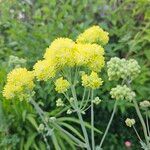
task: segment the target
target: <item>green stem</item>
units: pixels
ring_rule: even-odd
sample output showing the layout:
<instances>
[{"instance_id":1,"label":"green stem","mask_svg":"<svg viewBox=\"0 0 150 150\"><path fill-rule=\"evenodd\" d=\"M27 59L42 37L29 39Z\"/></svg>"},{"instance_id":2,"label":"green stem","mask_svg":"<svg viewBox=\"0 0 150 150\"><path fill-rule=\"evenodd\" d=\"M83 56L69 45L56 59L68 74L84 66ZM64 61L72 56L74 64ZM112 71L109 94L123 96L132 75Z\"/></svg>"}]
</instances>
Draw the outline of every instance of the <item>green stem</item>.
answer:
<instances>
[{"instance_id":1,"label":"green stem","mask_svg":"<svg viewBox=\"0 0 150 150\"><path fill-rule=\"evenodd\" d=\"M86 144L86 146L87 150L91 150L89 142L88 136L84 123L81 113L80 108L79 110L77 98L74 86L72 84L71 89L74 100L76 110L78 117L80 121L81 126L84 136Z\"/></svg>"},{"instance_id":2,"label":"green stem","mask_svg":"<svg viewBox=\"0 0 150 150\"><path fill-rule=\"evenodd\" d=\"M148 134L150 137L150 134L149 124L148 117L148 110L146 110L146 121Z\"/></svg>"},{"instance_id":3,"label":"green stem","mask_svg":"<svg viewBox=\"0 0 150 150\"><path fill-rule=\"evenodd\" d=\"M83 111L86 107L89 101L91 90L89 89L88 95L84 105L82 108Z\"/></svg>"},{"instance_id":4,"label":"green stem","mask_svg":"<svg viewBox=\"0 0 150 150\"><path fill-rule=\"evenodd\" d=\"M149 142L147 132L146 126L144 120L142 116L138 105L136 100L135 99L133 100L134 106L135 108L138 116L142 125L145 139L148 146L149 146Z\"/></svg>"},{"instance_id":5,"label":"green stem","mask_svg":"<svg viewBox=\"0 0 150 150\"><path fill-rule=\"evenodd\" d=\"M113 111L111 115L111 117L108 124L104 134L100 143L100 148L101 148L105 138L107 134L113 119L115 113L117 108L117 99L114 105Z\"/></svg>"},{"instance_id":6,"label":"green stem","mask_svg":"<svg viewBox=\"0 0 150 150\"><path fill-rule=\"evenodd\" d=\"M95 150L95 146L94 133L94 114L93 101L93 96L94 98L93 94L94 96L94 92L92 89L91 94L91 131L92 145L92 149Z\"/></svg>"},{"instance_id":7,"label":"green stem","mask_svg":"<svg viewBox=\"0 0 150 150\"><path fill-rule=\"evenodd\" d=\"M86 88L84 88L84 91L82 99L80 105L80 109L81 109L85 99L86 92Z\"/></svg>"},{"instance_id":8,"label":"green stem","mask_svg":"<svg viewBox=\"0 0 150 150\"><path fill-rule=\"evenodd\" d=\"M133 124L133 128L139 140L142 141L140 136L137 131L134 125Z\"/></svg>"},{"instance_id":9,"label":"green stem","mask_svg":"<svg viewBox=\"0 0 150 150\"><path fill-rule=\"evenodd\" d=\"M53 130L51 129L50 128L45 120L44 116L44 112L43 111L33 99L30 99L31 104L33 105L36 110L36 111L39 115L45 125L46 126L49 133L52 133ZM50 150L50 147L47 143L46 141L47 148L49 150ZM47 139L45 139L43 140L47 141ZM46 138L46 137L45 136L45 138Z\"/></svg>"}]
</instances>

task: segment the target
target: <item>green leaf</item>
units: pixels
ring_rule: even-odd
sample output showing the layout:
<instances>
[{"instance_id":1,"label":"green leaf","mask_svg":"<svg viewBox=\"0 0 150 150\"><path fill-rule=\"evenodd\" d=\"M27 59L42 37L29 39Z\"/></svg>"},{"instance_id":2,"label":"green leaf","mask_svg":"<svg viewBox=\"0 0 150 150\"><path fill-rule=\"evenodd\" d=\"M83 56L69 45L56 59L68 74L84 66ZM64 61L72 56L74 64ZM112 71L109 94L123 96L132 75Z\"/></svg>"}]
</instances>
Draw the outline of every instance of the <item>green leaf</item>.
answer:
<instances>
[{"instance_id":1,"label":"green leaf","mask_svg":"<svg viewBox=\"0 0 150 150\"><path fill-rule=\"evenodd\" d=\"M56 137L54 131L51 137L52 137L52 139L53 143L56 150L61 150L61 148L60 148Z\"/></svg>"},{"instance_id":2,"label":"green leaf","mask_svg":"<svg viewBox=\"0 0 150 150\"><path fill-rule=\"evenodd\" d=\"M79 120L75 118L67 117L60 117L62 118L57 118L58 121L62 122L66 121L73 122L79 124L80 124ZM91 128L91 125L88 123L84 121L84 123L87 128ZM94 128L94 131L100 134L102 134L102 132L96 128Z\"/></svg>"},{"instance_id":3,"label":"green leaf","mask_svg":"<svg viewBox=\"0 0 150 150\"><path fill-rule=\"evenodd\" d=\"M38 130L38 126L35 119L34 118L32 114L28 114L26 118L27 118L27 119L36 129L37 130Z\"/></svg>"},{"instance_id":4,"label":"green leaf","mask_svg":"<svg viewBox=\"0 0 150 150\"><path fill-rule=\"evenodd\" d=\"M148 50L144 50L144 53L148 60L150 60L150 49L146 49Z\"/></svg>"},{"instance_id":5,"label":"green leaf","mask_svg":"<svg viewBox=\"0 0 150 150\"><path fill-rule=\"evenodd\" d=\"M34 140L37 135L37 133L30 133L30 137L29 135L26 143L25 142L24 148L25 150L29 150L31 146L32 145Z\"/></svg>"},{"instance_id":6,"label":"green leaf","mask_svg":"<svg viewBox=\"0 0 150 150\"><path fill-rule=\"evenodd\" d=\"M84 141L84 140L83 136L79 133L80 132L73 127L73 126L63 122L59 123L59 124L67 128L74 133L80 138Z\"/></svg>"}]
</instances>

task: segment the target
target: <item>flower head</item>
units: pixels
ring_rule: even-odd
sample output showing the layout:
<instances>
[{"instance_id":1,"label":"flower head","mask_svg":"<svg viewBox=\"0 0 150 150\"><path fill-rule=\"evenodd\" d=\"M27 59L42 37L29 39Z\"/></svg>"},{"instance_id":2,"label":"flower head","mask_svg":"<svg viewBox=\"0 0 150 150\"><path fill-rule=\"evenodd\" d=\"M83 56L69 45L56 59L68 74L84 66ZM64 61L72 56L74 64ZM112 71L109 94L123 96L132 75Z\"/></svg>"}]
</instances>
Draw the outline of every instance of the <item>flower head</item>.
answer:
<instances>
[{"instance_id":1,"label":"flower head","mask_svg":"<svg viewBox=\"0 0 150 150\"><path fill-rule=\"evenodd\" d=\"M50 60L41 60L43 61L39 61L34 65L33 69L34 67L34 73L38 80L45 80L45 81L55 76L56 70L54 63Z\"/></svg>"},{"instance_id":2,"label":"flower head","mask_svg":"<svg viewBox=\"0 0 150 150\"><path fill-rule=\"evenodd\" d=\"M98 97L95 97L95 98L92 102L97 105L101 103L102 100Z\"/></svg>"},{"instance_id":3,"label":"flower head","mask_svg":"<svg viewBox=\"0 0 150 150\"><path fill-rule=\"evenodd\" d=\"M44 124L40 124L38 128L38 131L41 132L45 129L45 128Z\"/></svg>"},{"instance_id":4,"label":"flower head","mask_svg":"<svg viewBox=\"0 0 150 150\"><path fill-rule=\"evenodd\" d=\"M55 85L56 86L55 89L58 93L62 93L66 92L70 85L70 83L66 80L62 78L64 77L60 77L60 78L56 80Z\"/></svg>"},{"instance_id":5,"label":"flower head","mask_svg":"<svg viewBox=\"0 0 150 150\"><path fill-rule=\"evenodd\" d=\"M61 98L59 98L56 102L56 106L59 107L65 106L64 105L64 104Z\"/></svg>"},{"instance_id":6,"label":"flower head","mask_svg":"<svg viewBox=\"0 0 150 150\"><path fill-rule=\"evenodd\" d=\"M74 46L75 44L71 39L67 38L58 38L52 42L49 48L48 47L44 56L45 59L51 60L56 64L57 68L61 68L65 66L74 66L75 62L74 61Z\"/></svg>"},{"instance_id":7,"label":"flower head","mask_svg":"<svg viewBox=\"0 0 150 150\"><path fill-rule=\"evenodd\" d=\"M104 58L104 50L100 45L94 44L76 44L75 47L75 61L77 66L83 66L87 67L92 70L98 72L100 72L102 67L103 67L105 63Z\"/></svg>"},{"instance_id":8,"label":"flower head","mask_svg":"<svg viewBox=\"0 0 150 150\"><path fill-rule=\"evenodd\" d=\"M114 58L110 58L112 59L107 63L108 71L109 80L115 80L124 79L128 78L128 77L132 79L132 80L137 77L140 72L140 66L139 66L137 61L133 59L131 59L127 60L123 58L124 59L122 59L115 57Z\"/></svg>"},{"instance_id":9,"label":"flower head","mask_svg":"<svg viewBox=\"0 0 150 150\"><path fill-rule=\"evenodd\" d=\"M104 45L108 43L109 39L108 32L104 31L103 29L98 26L93 26L89 28L82 33L78 36L76 41L78 42L76 43L95 43Z\"/></svg>"},{"instance_id":10,"label":"flower head","mask_svg":"<svg viewBox=\"0 0 150 150\"><path fill-rule=\"evenodd\" d=\"M135 98L135 93L129 88L125 85L121 86L122 85L117 85L116 87L111 89L110 93L112 98L116 99L117 100L124 100L125 99L131 101Z\"/></svg>"},{"instance_id":11,"label":"flower head","mask_svg":"<svg viewBox=\"0 0 150 150\"><path fill-rule=\"evenodd\" d=\"M146 108L150 107L150 101L146 100L145 100L141 102L140 103L141 108Z\"/></svg>"},{"instance_id":12,"label":"flower head","mask_svg":"<svg viewBox=\"0 0 150 150\"><path fill-rule=\"evenodd\" d=\"M7 99L11 99L15 97L17 97L21 100L27 96L29 91L33 91L32 90L34 86L34 82L33 84L34 75L33 72L29 71L28 72L26 68L17 68L13 70L8 74L7 78L7 82L4 88L3 92L3 96Z\"/></svg>"},{"instance_id":13,"label":"flower head","mask_svg":"<svg viewBox=\"0 0 150 150\"><path fill-rule=\"evenodd\" d=\"M68 115L73 113L74 112L70 109L68 109L66 113L68 114Z\"/></svg>"},{"instance_id":14,"label":"flower head","mask_svg":"<svg viewBox=\"0 0 150 150\"><path fill-rule=\"evenodd\" d=\"M88 87L94 89L99 88L102 84L103 82L101 78L99 78L97 73L92 71L92 73L88 76L87 74L83 74L82 77L82 84L84 87Z\"/></svg>"},{"instance_id":15,"label":"flower head","mask_svg":"<svg viewBox=\"0 0 150 150\"><path fill-rule=\"evenodd\" d=\"M126 141L125 144L126 147L129 148L133 145L132 144L130 141Z\"/></svg>"},{"instance_id":16,"label":"flower head","mask_svg":"<svg viewBox=\"0 0 150 150\"><path fill-rule=\"evenodd\" d=\"M128 127L132 127L135 123L135 120L133 119L127 118L125 121L125 122Z\"/></svg>"}]
</instances>

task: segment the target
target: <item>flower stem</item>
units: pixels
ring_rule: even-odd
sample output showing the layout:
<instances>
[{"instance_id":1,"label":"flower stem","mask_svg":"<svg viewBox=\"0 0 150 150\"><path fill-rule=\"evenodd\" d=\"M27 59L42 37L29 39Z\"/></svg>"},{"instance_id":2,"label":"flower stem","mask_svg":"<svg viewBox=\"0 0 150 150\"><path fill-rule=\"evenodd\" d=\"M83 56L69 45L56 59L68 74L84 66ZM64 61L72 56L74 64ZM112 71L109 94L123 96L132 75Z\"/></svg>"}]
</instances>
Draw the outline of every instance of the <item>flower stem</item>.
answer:
<instances>
[{"instance_id":1,"label":"flower stem","mask_svg":"<svg viewBox=\"0 0 150 150\"><path fill-rule=\"evenodd\" d=\"M80 105L80 109L81 109L85 99L86 92L86 88L84 88L84 92L82 98Z\"/></svg>"},{"instance_id":2,"label":"flower stem","mask_svg":"<svg viewBox=\"0 0 150 150\"><path fill-rule=\"evenodd\" d=\"M92 89L91 94L91 131L92 145L92 149L95 150L95 146L94 133L94 113L93 102L93 98L94 92Z\"/></svg>"},{"instance_id":3,"label":"flower stem","mask_svg":"<svg viewBox=\"0 0 150 150\"><path fill-rule=\"evenodd\" d=\"M89 101L90 97L91 90L89 90L87 98L86 97L85 102L83 106L82 105L82 109L80 106L80 109L84 110L86 107Z\"/></svg>"},{"instance_id":4,"label":"flower stem","mask_svg":"<svg viewBox=\"0 0 150 150\"><path fill-rule=\"evenodd\" d=\"M137 131L134 125L133 124L133 128L139 140L142 141L140 136Z\"/></svg>"},{"instance_id":5,"label":"flower stem","mask_svg":"<svg viewBox=\"0 0 150 150\"><path fill-rule=\"evenodd\" d=\"M39 115L43 122L47 128L48 132L51 133L54 131L51 129L50 128L45 120L44 116L44 112L43 111L33 99L30 99L31 104L33 105L36 111ZM45 143L46 141L47 149L50 150L50 146L48 145L46 137L44 137Z\"/></svg>"},{"instance_id":6,"label":"flower stem","mask_svg":"<svg viewBox=\"0 0 150 150\"><path fill-rule=\"evenodd\" d=\"M133 100L134 106L135 108L138 116L142 125L145 139L148 146L149 146L149 142L147 132L146 126L144 120L142 116L138 105L136 100L135 99Z\"/></svg>"},{"instance_id":7,"label":"flower stem","mask_svg":"<svg viewBox=\"0 0 150 150\"><path fill-rule=\"evenodd\" d=\"M81 124L81 126L84 136L86 144L86 146L87 150L91 150L89 142L88 136L84 123L81 113L80 108L79 110L77 98L74 86L72 84L71 89L74 100L76 111Z\"/></svg>"},{"instance_id":8,"label":"flower stem","mask_svg":"<svg viewBox=\"0 0 150 150\"><path fill-rule=\"evenodd\" d=\"M113 111L111 115L111 117L108 124L104 134L100 143L100 146L99 147L101 148L105 138L107 134L113 119L115 113L117 108L117 99L114 105Z\"/></svg>"},{"instance_id":9,"label":"flower stem","mask_svg":"<svg viewBox=\"0 0 150 150\"><path fill-rule=\"evenodd\" d=\"M146 121L148 134L150 137L150 134L149 124L148 115L148 110L146 110Z\"/></svg>"}]
</instances>

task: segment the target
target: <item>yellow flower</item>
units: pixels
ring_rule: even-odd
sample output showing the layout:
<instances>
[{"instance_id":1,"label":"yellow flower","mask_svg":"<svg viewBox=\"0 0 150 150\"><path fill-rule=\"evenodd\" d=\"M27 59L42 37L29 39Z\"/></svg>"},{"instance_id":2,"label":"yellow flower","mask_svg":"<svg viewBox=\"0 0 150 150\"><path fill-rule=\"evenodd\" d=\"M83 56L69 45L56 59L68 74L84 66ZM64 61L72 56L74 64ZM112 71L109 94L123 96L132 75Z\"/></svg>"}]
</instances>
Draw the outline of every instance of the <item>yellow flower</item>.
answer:
<instances>
[{"instance_id":1,"label":"yellow flower","mask_svg":"<svg viewBox=\"0 0 150 150\"><path fill-rule=\"evenodd\" d=\"M133 119L127 118L125 121L125 122L128 127L132 127L135 123L135 120Z\"/></svg>"},{"instance_id":2,"label":"yellow flower","mask_svg":"<svg viewBox=\"0 0 150 150\"><path fill-rule=\"evenodd\" d=\"M104 31L103 29L98 26L93 26L91 27L86 30L81 34L79 35L76 41L78 42L76 43L96 43L104 45L108 43L109 39L108 32Z\"/></svg>"},{"instance_id":3,"label":"yellow flower","mask_svg":"<svg viewBox=\"0 0 150 150\"><path fill-rule=\"evenodd\" d=\"M70 85L68 81L64 79L62 78L64 77L60 77L60 78L56 80L55 85L56 86L55 89L58 93L62 93L66 92Z\"/></svg>"},{"instance_id":4,"label":"yellow flower","mask_svg":"<svg viewBox=\"0 0 150 150\"><path fill-rule=\"evenodd\" d=\"M3 92L3 96L7 99L11 99L15 97L19 97L17 98L22 99L26 97L27 96L27 92L32 91L32 90L34 86L33 80L34 78L33 72L29 71L28 72L26 68L17 68L15 69L8 74L7 78L7 82L4 88Z\"/></svg>"},{"instance_id":5,"label":"yellow flower","mask_svg":"<svg viewBox=\"0 0 150 150\"><path fill-rule=\"evenodd\" d=\"M99 78L97 73L92 71L92 73L88 76L87 74L83 74L82 77L82 84L84 87L88 87L94 89L99 88L102 84L103 82L101 78Z\"/></svg>"},{"instance_id":6,"label":"yellow flower","mask_svg":"<svg viewBox=\"0 0 150 150\"><path fill-rule=\"evenodd\" d=\"M76 65L79 66L85 66L94 71L99 72L100 72L102 67L103 67L105 63L104 58L104 50L100 45L94 44L76 44L75 47L75 57Z\"/></svg>"},{"instance_id":7,"label":"yellow flower","mask_svg":"<svg viewBox=\"0 0 150 150\"><path fill-rule=\"evenodd\" d=\"M34 65L33 70L34 68L34 73L38 80L45 80L45 81L49 79L54 77L56 72L56 69L54 63L50 60L41 60L43 61L39 61Z\"/></svg>"},{"instance_id":8,"label":"yellow flower","mask_svg":"<svg viewBox=\"0 0 150 150\"><path fill-rule=\"evenodd\" d=\"M61 68L65 66L73 66L75 65L74 58L74 46L75 44L71 39L67 38L59 38L55 40L51 43L51 44L49 48L48 47L44 56L44 58L48 60L52 60L56 65L59 68Z\"/></svg>"}]
</instances>

